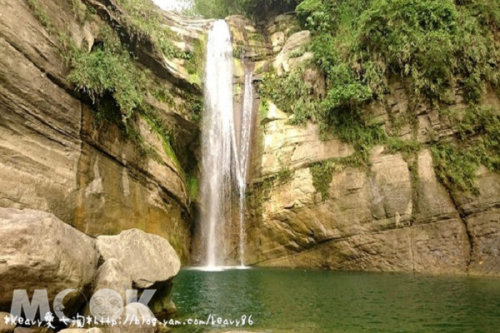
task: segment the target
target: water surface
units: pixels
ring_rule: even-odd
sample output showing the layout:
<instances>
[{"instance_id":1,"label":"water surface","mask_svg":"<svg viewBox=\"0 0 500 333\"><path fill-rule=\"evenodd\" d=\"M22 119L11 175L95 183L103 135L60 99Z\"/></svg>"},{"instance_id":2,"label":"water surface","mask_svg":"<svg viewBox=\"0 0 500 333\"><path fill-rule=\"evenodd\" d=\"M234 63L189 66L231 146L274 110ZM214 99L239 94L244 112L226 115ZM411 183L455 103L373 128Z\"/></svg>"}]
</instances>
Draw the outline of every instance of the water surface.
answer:
<instances>
[{"instance_id":1,"label":"water surface","mask_svg":"<svg viewBox=\"0 0 500 333\"><path fill-rule=\"evenodd\" d=\"M454 277L344 272L269 269L252 269L248 270L230 270L219 272L205 272L193 270L183 270L176 279L173 292L174 301L178 308L178 319L195 318L204 320L210 315L236 319L244 315L252 315L253 325L244 327L238 330L274 332L412 332L461 332L500 332L500 279ZM209 327L184 326L175 330L179 332L201 332L220 329Z\"/></svg>"}]
</instances>

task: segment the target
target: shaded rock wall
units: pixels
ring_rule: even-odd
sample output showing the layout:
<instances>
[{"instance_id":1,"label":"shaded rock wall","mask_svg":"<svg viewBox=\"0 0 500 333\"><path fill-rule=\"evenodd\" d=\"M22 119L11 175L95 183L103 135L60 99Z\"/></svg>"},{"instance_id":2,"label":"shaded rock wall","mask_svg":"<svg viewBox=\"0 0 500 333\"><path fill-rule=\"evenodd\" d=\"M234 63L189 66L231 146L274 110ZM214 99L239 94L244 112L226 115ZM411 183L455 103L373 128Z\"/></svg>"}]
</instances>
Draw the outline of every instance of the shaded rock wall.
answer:
<instances>
[{"instance_id":1,"label":"shaded rock wall","mask_svg":"<svg viewBox=\"0 0 500 333\"><path fill-rule=\"evenodd\" d=\"M101 26L112 23L114 30L124 29L120 24L121 9L112 1L85 1L87 13L92 19L81 23L77 19L68 0L35 1L47 16L57 33L42 25L36 11L25 1L1 0L0 39L0 206L5 207L37 209L52 213L65 222L90 235L116 234L125 229L136 228L168 238L184 262L188 260L193 216L191 201L186 190L186 175L183 169L188 163L196 165L199 130L192 121L188 101L191 96L201 95L201 88L190 82L181 62L169 62L149 45L140 45L134 50L144 67L155 70L156 79L174 98L174 107L153 99L149 102L159 111L161 120L176 131L178 156L174 157L165 150L160 136L140 116L134 119L136 129L148 150L154 152L154 157L141 151L116 124L106 122L96 123L93 103L81 97L66 79L68 72L58 34L67 32L74 45L92 45ZM177 39L173 40L181 50L188 50L194 39L202 39L207 21L187 22L176 16L165 14L165 24L171 27Z\"/></svg>"}]
</instances>

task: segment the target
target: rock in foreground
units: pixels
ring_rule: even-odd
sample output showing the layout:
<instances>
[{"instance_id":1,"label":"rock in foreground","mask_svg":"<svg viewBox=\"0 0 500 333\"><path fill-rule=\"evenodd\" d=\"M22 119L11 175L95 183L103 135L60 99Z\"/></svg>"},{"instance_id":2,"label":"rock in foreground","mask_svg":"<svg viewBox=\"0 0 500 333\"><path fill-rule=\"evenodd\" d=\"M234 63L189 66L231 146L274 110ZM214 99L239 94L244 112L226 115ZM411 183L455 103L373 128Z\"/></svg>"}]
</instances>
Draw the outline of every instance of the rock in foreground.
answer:
<instances>
[{"instance_id":1,"label":"rock in foreground","mask_svg":"<svg viewBox=\"0 0 500 333\"><path fill-rule=\"evenodd\" d=\"M148 234L137 229L132 229L123 232L116 236L99 236L97 239L97 248L102 260L106 261L111 258L117 259L132 279L134 286L141 289L150 287L157 282L163 282L171 279L179 272L181 265L178 255L170 244L166 239L152 234Z\"/></svg>"},{"instance_id":2,"label":"rock in foreground","mask_svg":"<svg viewBox=\"0 0 500 333\"><path fill-rule=\"evenodd\" d=\"M132 229L123 232L116 236L99 236L97 239L97 248L102 261L104 261L103 268L111 260L115 260L120 266L125 274L131 278L133 287L140 290L147 289L151 289L155 290L154 296L148 305L152 310L155 316L159 318L165 318L175 311L175 307L170 298L172 284L171 280L179 272L181 265L179 257L173 248L167 240L163 238L152 234L148 234L136 229ZM107 280L105 274L98 274L101 280ZM122 295L124 290L116 290L116 288L112 288ZM110 274L116 270L105 270Z\"/></svg>"},{"instance_id":3,"label":"rock in foreground","mask_svg":"<svg viewBox=\"0 0 500 333\"><path fill-rule=\"evenodd\" d=\"M85 299L81 295L92 282L97 268L98 257L95 247L95 240L82 233L61 221L51 214L45 212L33 210L23 210L0 208L0 262L0 309L10 311L14 289L26 289L29 295L36 289L46 289L49 301L53 300L58 293L69 288L77 290L65 296L65 311L76 311Z\"/></svg>"}]
</instances>

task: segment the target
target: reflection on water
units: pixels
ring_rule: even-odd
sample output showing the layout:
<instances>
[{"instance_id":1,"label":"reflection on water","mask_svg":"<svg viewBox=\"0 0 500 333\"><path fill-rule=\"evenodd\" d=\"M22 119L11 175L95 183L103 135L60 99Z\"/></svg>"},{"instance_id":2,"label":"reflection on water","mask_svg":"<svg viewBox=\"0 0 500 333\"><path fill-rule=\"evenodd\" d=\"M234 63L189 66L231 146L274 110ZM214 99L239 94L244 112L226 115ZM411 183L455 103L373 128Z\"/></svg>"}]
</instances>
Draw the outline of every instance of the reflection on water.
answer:
<instances>
[{"instance_id":1,"label":"reflection on water","mask_svg":"<svg viewBox=\"0 0 500 333\"><path fill-rule=\"evenodd\" d=\"M270 332L448 332L500 332L500 280L481 278L453 277L436 277L417 275L288 270L268 269L247 270L230 270L219 272L207 272L191 270L183 270L176 279L173 294L179 313L179 319L190 318L204 319L210 314L229 319L251 314L255 325L244 330L263 330ZM185 332L197 332L196 328L188 327ZM206 326L198 332L207 331Z\"/></svg>"}]
</instances>

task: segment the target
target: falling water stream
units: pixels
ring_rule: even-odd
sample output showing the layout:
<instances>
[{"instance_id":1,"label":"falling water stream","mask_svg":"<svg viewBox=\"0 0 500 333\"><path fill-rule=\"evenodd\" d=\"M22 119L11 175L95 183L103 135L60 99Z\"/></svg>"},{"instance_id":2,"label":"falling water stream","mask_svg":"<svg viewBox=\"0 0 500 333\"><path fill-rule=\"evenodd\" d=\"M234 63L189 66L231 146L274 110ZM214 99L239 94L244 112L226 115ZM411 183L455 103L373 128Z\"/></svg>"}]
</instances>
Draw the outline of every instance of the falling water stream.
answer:
<instances>
[{"instance_id":1,"label":"falling water stream","mask_svg":"<svg viewBox=\"0 0 500 333\"><path fill-rule=\"evenodd\" d=\"M233 105L233 56L230 31L226 22L221 20L214 23L208 37L205 77L205 112L202 131L202 160L201 203L202 207L201 218L201 227L205 245L203 264L209 269L223 266L224 252L224 245L221 238L225 233L224 229L231 200L231 168L232 150L235 145Z\"/></svg>"},{"instance_id":2,"label":"falling water stream","mask_svg":"<svg viewBox=\"0 0 500 333\"><path fill-rule=\"evenodd\" d=\"M253 116L253 89L252 85L253 77L253 73L251 70L247 70L245 74L243 109L240 133L239 167L238 178L239 202L239 254L240 266L244 267L245 249L245 231L244 227L245 209L245 202L246 188L249 164L249 160L251 144L251 132Z\"/></svg>"},{"instance_id":3,"label":"falling water stream","mask_svg":"<svg viewBox=\"0 0 500 333\"><path fill-rule=\"evenodd\" d=\"M204 245L202 250L204 270L217 270L225 266L229 251L228 247L231 227L231 202L234 184L239 196L239 225L238 254L240 267L244 267L244 216L246 183L251 137L250 139L253 104L252 74L249 70L245 75L244 97L239 132L239 141L236 140L233 98L233 54L229 27L224 20L214 22L208 37L205 77L205 112L202 131L202 168L201 191L201 233Z\"/></svg>"}]
</instances>

